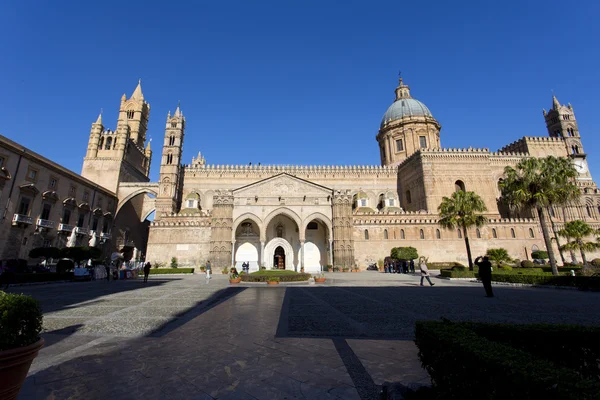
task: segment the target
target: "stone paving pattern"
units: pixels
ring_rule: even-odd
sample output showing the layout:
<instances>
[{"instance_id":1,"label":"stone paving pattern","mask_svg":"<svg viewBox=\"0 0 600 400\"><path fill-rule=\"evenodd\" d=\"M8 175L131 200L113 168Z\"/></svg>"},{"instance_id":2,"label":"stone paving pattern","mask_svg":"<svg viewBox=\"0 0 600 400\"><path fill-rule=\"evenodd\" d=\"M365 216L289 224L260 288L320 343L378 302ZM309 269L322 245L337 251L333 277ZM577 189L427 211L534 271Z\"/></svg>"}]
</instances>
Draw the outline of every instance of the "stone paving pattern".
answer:
<instances>
[{"instance_id":1,"label":"stone paving pattern","mask_svg":"<svg viewBox=\"0 0 600 400\"><path fill-rule=\"evenodd\" d=\"M385 382L398 382L411 387L430 384L428 376L420 365L413 339L414 321L421 319L451 319L506 322L551 322L597 324L600 293L587 293L568 290L495 287L496 298L485 298L481 284L434 279L435 287L419 287L419 277L364 272L359 274L329 273L326 285L293 284L276 287L249 284L230 287L225 276L215 275L209 284L199 275L176 278L152 277L148 285L138 281L71 283L13 287L10 291L31 294L43 304L46 346L34 362L19 399L135 399L375 399L380 386Z\"/></svg>"}]
</instances>

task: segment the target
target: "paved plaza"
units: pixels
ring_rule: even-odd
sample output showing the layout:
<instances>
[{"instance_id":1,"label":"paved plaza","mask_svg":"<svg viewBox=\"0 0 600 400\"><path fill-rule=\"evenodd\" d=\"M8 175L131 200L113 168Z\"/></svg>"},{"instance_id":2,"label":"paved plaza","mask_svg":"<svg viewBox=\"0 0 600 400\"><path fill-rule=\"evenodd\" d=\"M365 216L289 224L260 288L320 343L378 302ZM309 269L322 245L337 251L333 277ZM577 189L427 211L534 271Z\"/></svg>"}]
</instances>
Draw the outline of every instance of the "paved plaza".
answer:
<instances>
[{"instance_id":1,"label":"paved plaza","mask_svg":"<svg viewBox=\"0 0 600 400\"><path fill-rule=\"evenodd\" d=\"M375 399L383 382L398 382L414 388L429 384L428 374L420 366L414 342L414 322L420 319L440 319L509 322L549 322L597 324L600 294L556 289L495 287L496 298L486 298L481 284L432 278L436 286L419 287L419 277L363 272L329 274L326 285L299 283L267 287L264 283L230 286L226 276L217 275L207 284L203 276L167 277L152 276L147 286L140 281L89 282L13 287L8 291L29 294L40 300L44 310L45 346L33 364L19 399L112 399Z\"/></svg>"}]
</instances>

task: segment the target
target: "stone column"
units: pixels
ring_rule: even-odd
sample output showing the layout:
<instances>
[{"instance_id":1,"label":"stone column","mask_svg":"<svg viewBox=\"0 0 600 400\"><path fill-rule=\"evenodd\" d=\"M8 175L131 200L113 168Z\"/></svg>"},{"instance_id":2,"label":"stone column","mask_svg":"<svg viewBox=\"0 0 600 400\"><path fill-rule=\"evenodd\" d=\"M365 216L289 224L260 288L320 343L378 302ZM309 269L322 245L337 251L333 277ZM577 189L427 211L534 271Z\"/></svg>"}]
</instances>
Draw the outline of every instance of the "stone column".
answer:
<instances>
[{"instance_id":1,"label":"stone column","mask_svg":"<svg viewBox=\"0 0 600 400\"><path fill-rule=\"evenodd\" d=\"M303 268L304 268L304 258L305 252L304 247L305 241L301 241L300 256L300 267Z\"/></svg>"},{"instance_id":2,"label":"stone column","mask_svg":"<svg viewBox=\"0 0 600 400\"><path fill-rule=\"evenodd\" d=\"M231 263L231 266L234 267L235 265L235 245L236 241L234 239L232 242Z\"/></svg>"},{"instance_id":3,"label":"stone column","mask_svg":"<svg viewBox=\"0 0 600 400\"><path fill-rule=\"evenodd\" d=\"M260 260L259 269L260 271L260 267L264 265L266 266L265 260L264 258L264 254L265 242L263 241L261 241L261 247Z\"/></svg>"},{"instance_id":4,"label":"stone column","mask_svg":"<svg viewBox=\"0 0 600 400\"><path fill-rule=\"evenodd\" d=\"M333 241L331 238L329 241L329 254L328 261L329 265L333 265Z\"/></svg>"},{"instance_id":5,"label":"stone column","mask_svg":"<svg viewBox=\"0 0 600 400\"><path fill-rule=\"evenodd\" d=\"M393 162L394 161L393 156L392 144L390 135L388 135L387 138L387 144L389 157L388 162L388 164Z\"/></svg>"}]
</instances>

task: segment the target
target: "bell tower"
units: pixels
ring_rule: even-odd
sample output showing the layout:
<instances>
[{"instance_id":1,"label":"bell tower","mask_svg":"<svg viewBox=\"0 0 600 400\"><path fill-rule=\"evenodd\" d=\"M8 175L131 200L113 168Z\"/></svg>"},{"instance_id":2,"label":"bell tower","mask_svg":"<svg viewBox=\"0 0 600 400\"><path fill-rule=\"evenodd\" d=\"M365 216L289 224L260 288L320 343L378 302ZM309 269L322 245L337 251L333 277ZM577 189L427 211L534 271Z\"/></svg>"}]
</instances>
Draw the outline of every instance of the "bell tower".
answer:
<instances>
[{"instance_id":1,"label":"bell tower","mask_svg":"<svg viewBox=\"0 0 600 400\"><path fill-rule=\"evenodd\" d=\"M160 169L159 186L159 193L156 200L156 217L159 218L164 213L169 214L173 212L177 212L181 207L183 168L181 161L185 127L185 120L179 104L173 116L169 112L167 117Z\"/></svg>"}]
</instances>

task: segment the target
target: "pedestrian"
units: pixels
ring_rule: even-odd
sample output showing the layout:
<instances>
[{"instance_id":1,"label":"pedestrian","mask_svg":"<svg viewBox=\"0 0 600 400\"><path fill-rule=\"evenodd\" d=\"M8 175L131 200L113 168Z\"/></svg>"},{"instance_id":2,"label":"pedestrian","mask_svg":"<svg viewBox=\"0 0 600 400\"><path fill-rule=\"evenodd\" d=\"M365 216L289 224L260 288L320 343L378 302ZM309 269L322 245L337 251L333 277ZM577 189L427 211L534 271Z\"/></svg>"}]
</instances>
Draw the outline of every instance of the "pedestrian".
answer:
<instances>
[{"instance_id":1,"label":"pedestrian","mask_svg":"<svg viewBox=\"0 0 600 400\"><path fill-rule=\"evenodd\" d=\"M414 260L411 259L410 262L410 272L414 274L415 272L415 265Z\"/></svg>"},{"instance_id":2,"label":"pedestrian","mask_svg":"<svg viewBox=\"0 0 600 400\"><path fill-rule=\"evenodd\" d=\"M384 273L388 273L388 263L386 262L384 262Z\"/></svg>"},{"instance_id":3,"label":"pedestrian","mask_svg":"<svg viewBox=\"0 0 600 400\"><path fill-rule=\"evenodd\" d=\"M106 267L105 265L106 273L106 279L108 283L110 281L110 277L111 271L110 264L107 263Z\"/></svg>"},{"instance_id":4,"label":"pedestrian","mask_svg":"<svg viewBox=\"0 0 600 400\"><path fill-rule=\"evenodd\" d=\"M147 283L151 268L151 264L150 262L146 262L146 263L144 266L144 283Z\"/></svg>"},{"instance_id":5,"label":"pedestrian","mask_svg":"<svg viewBox=\"0 0 600 400\"><path fill-rule=\"evenodd\" d=\"M475 263L479 268L479 277L483 284L484 288L486 292L486 297L494 297L491 284L491 280L492 266L487 256L482 257L480 256L476 258Z\"/></svg>"},{"instance_id":6,"label":"pedestrian","mask_svg":"<svg viewBox=\"0 0 600 400\"><path fill-rule=\"evenodd\" d=\"M211 264L209 260L208 260L206 264L206 269L205 267L206 275L206 283L208 283L211 278L210 273L211 275Z\"/></svg>"},{"instance_id":7,"label":"pedestrian","mask_svg":"<svg viewBox=\"0 0 600 400\"><path fill-rule=\"evenodd\" d=\"M423 283L424 278L426 278L428 282L429 282L431 286L434 286L435 284L431 282L430 277L429 271L426 264L426 260L424 256L419 259L419 265L421 273L421 277L420 286L424 286Z\"/></svg>"}]
</instances>

